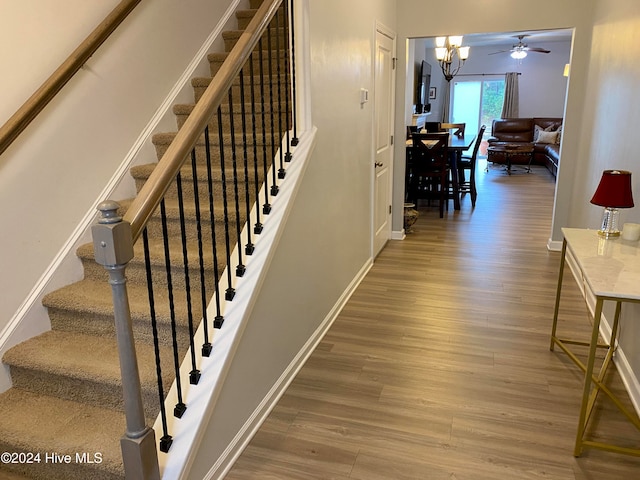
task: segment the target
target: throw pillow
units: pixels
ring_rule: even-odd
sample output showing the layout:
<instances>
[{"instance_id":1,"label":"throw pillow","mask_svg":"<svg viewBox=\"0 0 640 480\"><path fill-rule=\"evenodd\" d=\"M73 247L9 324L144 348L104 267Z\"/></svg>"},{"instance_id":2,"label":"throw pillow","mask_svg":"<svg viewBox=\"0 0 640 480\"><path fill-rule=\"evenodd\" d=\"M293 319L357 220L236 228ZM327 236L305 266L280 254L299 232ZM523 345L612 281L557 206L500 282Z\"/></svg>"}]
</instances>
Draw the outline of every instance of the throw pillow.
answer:
<instances>
[{"instance_id":1,"label":"throw pillow","mask_svg":"<svg viewBox=\"0 0 640 480\"><path fill-rule=\"evenodd\" d=\"M548 144L553 144L557 142L558 134L558 132L554 132L540 131L538 136L537 143Z\"/></svg>"},{"instance_id":2,"label":"throw pillow","mask_svg":"<svg viewBox=\"0 0 640 480\"><path fill-rule=\"evenodd\" d=\"M546 128L542 128L542 127L536 124L535 126L534 124L534 131L533 142L536 143L543 143L538 140L540 131L541 132L550 132L554 130L554 126L552 125L547 126Z\"/></svg>"},{"instance_id":3,"label":"throw pillow","mask_svg":"<svg viewBox=\"0 0 640 480\"><path fill-rule=\"evenodd\" d=\"M557 136L556 143L559 144L561 143L562 127L562 125L560 125L557 130L556 133L558 134Z\"/></svg>"}]
</instances>

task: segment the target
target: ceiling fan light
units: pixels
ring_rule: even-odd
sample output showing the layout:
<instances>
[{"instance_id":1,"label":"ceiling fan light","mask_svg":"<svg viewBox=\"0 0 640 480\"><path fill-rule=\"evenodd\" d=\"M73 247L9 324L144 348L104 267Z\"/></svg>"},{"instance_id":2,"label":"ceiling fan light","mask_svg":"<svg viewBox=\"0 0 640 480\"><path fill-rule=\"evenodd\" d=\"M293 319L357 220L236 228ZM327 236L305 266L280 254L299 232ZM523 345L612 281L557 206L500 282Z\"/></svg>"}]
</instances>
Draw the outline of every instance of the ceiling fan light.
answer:
<instances>
[{"instance_id":1,"label":"ceiling fan light","mask_svg":"<svg viewBox=\"0 0 640 480\"><path fill-rule=\"evenodd\" d=\"M515 50L509 55L514 59L520 60L523 59L527 56L527 52L523 50Z\"/></svg>"}]
</instances>

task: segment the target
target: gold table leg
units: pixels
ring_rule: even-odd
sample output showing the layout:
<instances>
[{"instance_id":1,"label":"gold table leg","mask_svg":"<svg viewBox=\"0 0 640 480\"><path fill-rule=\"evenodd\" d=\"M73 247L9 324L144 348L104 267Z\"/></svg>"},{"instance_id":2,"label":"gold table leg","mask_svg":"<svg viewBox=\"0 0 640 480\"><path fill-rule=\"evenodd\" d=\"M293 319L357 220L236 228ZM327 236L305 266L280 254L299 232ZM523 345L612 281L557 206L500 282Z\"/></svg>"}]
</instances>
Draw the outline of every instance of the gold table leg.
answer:
<instances>
[{"instance_id":1,"label":"gold table leg","mask_svg":"<svg viewBox=\"0 0 640 480\"><path fill-rule=\"evenodd\" d=\"M559 272L556 295L556 299L555 304L553 321L550 345L550 350L553 351L556 338L556 333L558 317L560 301L562 286L564 267L565 263L567 243L565 238L563 242Z\"/></svg>"},{"instance_id":2,"label":"gold table leg","mask_svg":"<svg viewBox=\"0 0 640 480\"><path fill-rule=\"evenodd\" d=\"M605 298L597 297L590 343L557 338L557 328L560 302L566 257L567 243L565 238L563 242L561 261L559 270L550 345L551 352L557 344L585 374L580 414L574 449L574 456L579 457L582 453L584 447L597 448L602 450L636 456L640 456L640 449L628 448L585 439L585 433L600 390L609 397L617 407L638 430L640 430L640 420L634 412L630 412L607 386L603 382L608 368L613 359L619 327L619 323L622 302L616 299L616 306L610 341L609 344L598 344L599 330L602 318L602 311ZM571 351L568 345L574 345L589 346L589 351L586 365ZM607 350L597 375L594 372L597 348L606 348Z\"/></svg>"}]
</instances>

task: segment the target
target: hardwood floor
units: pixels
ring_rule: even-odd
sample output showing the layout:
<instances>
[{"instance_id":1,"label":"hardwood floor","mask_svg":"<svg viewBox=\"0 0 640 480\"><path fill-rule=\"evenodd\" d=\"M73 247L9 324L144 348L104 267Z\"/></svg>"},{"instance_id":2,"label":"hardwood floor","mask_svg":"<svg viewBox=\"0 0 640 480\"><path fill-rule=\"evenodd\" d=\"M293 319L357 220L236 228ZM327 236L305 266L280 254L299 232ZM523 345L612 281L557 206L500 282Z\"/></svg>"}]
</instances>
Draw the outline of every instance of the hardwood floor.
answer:
<instances>
[{"instance_id":1,"label":"hardwood floor","mask_svg":"<svg viewBox=\"0 0 640 480\"><path fill-rule=\"evenodd\" d=\"M348 479L509 480L534 479L571 480L632 479L640 477L640 459L589 449L577 460L573 454L583 374L561 353L548 350L560 253L547 251L555 184L550 174L541 166L529 174L517 172L509 176L496 167L486 173L478 166L478 203L473 211L468 196L463 199L460 213L451 209L440 220L437 206L421 208L419 220L404 241L391 241L283 397L228 474L226 480L267 479ZM561 307L562 331L587 337L590 321L583 299L567 271ZM600 401L594 435L637 446L640 442L638 432L626 423L608 401ZM613 390L624 391L616 372L609 376Z\"/></svg>"}]
</instances>

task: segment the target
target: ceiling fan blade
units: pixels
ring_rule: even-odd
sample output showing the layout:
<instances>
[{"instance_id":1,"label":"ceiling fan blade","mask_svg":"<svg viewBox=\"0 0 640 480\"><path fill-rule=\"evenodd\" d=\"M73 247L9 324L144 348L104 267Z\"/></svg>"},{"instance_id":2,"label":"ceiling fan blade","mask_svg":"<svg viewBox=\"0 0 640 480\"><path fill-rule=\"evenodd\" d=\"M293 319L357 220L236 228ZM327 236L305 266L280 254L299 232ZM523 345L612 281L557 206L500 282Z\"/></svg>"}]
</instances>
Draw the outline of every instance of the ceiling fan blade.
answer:
<instances>
[{"instance_id":1,"label":"ceiling fan blade","mask_svg":"<svg viewBox=\"0 0 640 480\"><path fill-rule=\"evenodd\" d=\"M510 50L500 50L502 51L498 51L490 53L487 55L491 55L503 53L508 53L512 51Z\"/></svg>"},{"instance_id":2,"label":"ceiling fan blade","mask_svg":"<svg viewBox=\"0 0 640 480\"><path fill-rule=\"evenodd\" d=\"M544 48L532 47L527 47L523 49L530 52L545 53L550 53L550 50L542 49Z\"/></svg>"}]
</instances>

